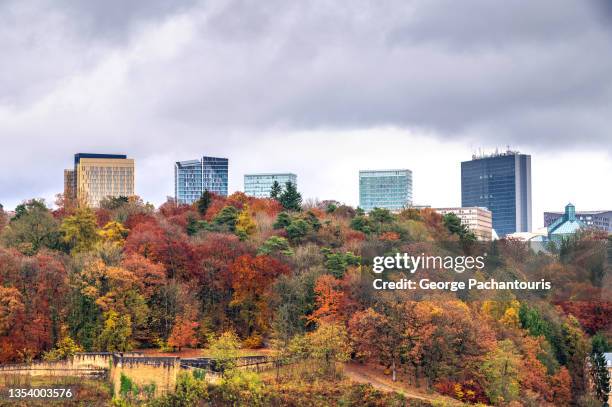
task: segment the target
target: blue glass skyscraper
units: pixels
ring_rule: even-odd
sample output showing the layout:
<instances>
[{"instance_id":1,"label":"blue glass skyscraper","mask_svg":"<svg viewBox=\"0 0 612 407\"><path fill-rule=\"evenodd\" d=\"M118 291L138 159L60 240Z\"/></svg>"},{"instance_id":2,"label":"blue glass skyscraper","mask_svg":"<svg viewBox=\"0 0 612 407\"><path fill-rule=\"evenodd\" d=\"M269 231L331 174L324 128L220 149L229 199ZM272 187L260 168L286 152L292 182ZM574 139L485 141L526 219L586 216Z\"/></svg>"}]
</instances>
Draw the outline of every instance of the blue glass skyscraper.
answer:
<instances>
[{"instance_id":1,"label":"blue glass skyscraper","mask_svg":"<svg viewBox=\"0 0 612 407\"><path fill-rule=\"evenodd\" d=\"M492 213L493 227L499 237L516 232L524 232L531 231L532 214L531 199L531 156L512 151L489 155L473 156L471 161L465 161L461 163L461 181L462 203L463 207L475 206L488 208Z\"/></svg>"},{"instance_id":2,"label":"blue glass skyscraper","mask_svg":"<svg viewBox=\"0 0 612 407\"><path fill-rule=\"evenodd\" d=\"M175 162L175 198L178 204L190 204L199 199L205 190L219 195L228 196L228 158L207 157L205 156L200 160L191 160Z\"/></svg>"}]
</instances>

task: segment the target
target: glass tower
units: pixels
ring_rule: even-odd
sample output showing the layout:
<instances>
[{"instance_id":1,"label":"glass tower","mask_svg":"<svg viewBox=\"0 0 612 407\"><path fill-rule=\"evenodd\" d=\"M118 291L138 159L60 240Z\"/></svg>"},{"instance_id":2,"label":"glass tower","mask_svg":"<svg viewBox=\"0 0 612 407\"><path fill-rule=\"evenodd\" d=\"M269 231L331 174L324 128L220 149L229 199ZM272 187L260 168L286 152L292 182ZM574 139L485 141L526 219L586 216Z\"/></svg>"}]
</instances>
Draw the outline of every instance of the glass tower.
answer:
<instances>
[{"instance_id":1,"label":"glass tower","mask_svg":"<svg viewBox=\"0 0 612 407\"><path fill-rule=\"evenodd\" d=\"M532 214L531 201L531 156L512 151L489 155L473 156L471 161L461 162L461 181L462 207L474 206L485 207L492 212L493 228L500 237L516 232L526 232L531 231Z\"/></svg>"},{"instance_id":2,"label":"glass tower","mask_svg":"<svg viewBox=\"0 0 612 407\"><path fill-rule=\"evenodd\" d=\"M266 174L244 174L244 191L246 195L261 198L269 198L271 189L274 182L277 181L283 189L286 183L290 182L297 187L297 175L290 173L268 173Z\"/></svg>"},{"instance_id":3,"label":"glass tower","mask_svg":"<svg viewBox=\"0 0 612 407\"><path fill-rule=\"evenodd\" d=\"M397 170L371 170L359 171L359 206L367 212L375 208L382 208L392 210L399 210L407 206L412 204L412 174L411 170L405 169Z\"/></svg>"},{"instance_id":4,"label":"glass tower","mask_svg":"<svg viewBox=\"0 0 612 407\"><path fill-rule=\"evenodd\" d=\"M228 196L228 158L207 157L205 156L200 160L191 160L175 162L175 198L178 204L190 204L199 199L205 190L219 195Z\"/></svg>"}]
</instances>

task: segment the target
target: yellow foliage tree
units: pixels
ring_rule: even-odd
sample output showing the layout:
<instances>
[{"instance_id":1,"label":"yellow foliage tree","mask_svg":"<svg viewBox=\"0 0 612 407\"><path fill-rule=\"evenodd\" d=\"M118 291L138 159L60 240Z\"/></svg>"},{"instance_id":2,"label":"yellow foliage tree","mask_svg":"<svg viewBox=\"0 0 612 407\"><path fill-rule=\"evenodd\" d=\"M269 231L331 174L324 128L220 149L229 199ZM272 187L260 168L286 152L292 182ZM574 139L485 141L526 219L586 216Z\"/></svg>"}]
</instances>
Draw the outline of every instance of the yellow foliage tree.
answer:
<instances>
[{"instance_id":1,"label":"yellow foliage tree","mask_svg":"<svg viewBox=\"0 0 612 407\"><path fill-rule=\"evenodd\" d=\"M105 241L113 244L118 246L122 246L128 234L128 229L124 227L122 223L115 221L110 221L98 232L99 236Z\"/></svg>"},{"instance_id":2,"label":"yellow foliage tree","mask_svg":"<svg viewBox=\"0 0 612 407\"><path fill-rule=\"evenodd\" d=\"M255 232L256 228L256 224L251 214L249 206L245 204L242 211L239 213L236 224L236 232L241 238L245 238L251 235Z\"/></svg>"}]
</instances>

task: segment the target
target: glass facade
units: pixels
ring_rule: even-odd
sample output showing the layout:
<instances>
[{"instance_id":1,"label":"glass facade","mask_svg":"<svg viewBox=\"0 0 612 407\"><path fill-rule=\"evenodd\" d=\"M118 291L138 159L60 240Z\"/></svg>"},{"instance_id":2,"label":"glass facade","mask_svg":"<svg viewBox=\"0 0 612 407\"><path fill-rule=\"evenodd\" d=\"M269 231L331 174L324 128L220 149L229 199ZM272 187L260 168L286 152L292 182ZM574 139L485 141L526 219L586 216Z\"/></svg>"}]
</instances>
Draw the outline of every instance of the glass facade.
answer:
<instances>
[{"instance_id":1,"label":"glass facade","mask_svg":"<svg viewBox=\"0 0 612 407\"><path fill-rule=\"evenodd\" d=\"M228 192L228 158L206 157L202 157L202 160L192 160L177 162L175 164L175 197L178 204L190 204L199 199L202 194L205 190L223 196L227 196Z\"/></svg>"},{"instance_id":2,"label":"glass facade","mask_svg":"<svg viewBox=\"0 0 612 407\"><path fill-rule=\"evenodd\" d=\"M128 159L126 155L108 154L79 153L74 155L74 170L65 170L64 174L65 184L64 188L66 199L74 199L91 207L98 207L101 201L108 197L117 197L122 196L129 197L134 195L135 171L133 159Z\"/></svg>"},{"instance_id":3,"label":"glass facade","mask_svg":"<svg viewBox=\"0 0 612 407\"><path fill-rule=\"evenodd\" d=\"M367 212L375 208L382 208L392 210L399 210L412 204L412 172L407 169L401 169L397 170L368 170L359 172L359 206Z\"/></svg>"},{"instance_id":4,"label":"glass facade","mask_svg":"<svg viewBox=\"0 0 612 407\"><path fill-rule=\"evenodd\" d=\"M284 188L286 183L290 182L297 187L297 175L290 173L270 173L266 174L248 174L244 175L244 191L246 195L261 198L269 198L271 189L274 182L276 181Z\"/></svg>"},{"instance_id":5,"label":"glass facade","mask_svg":"<svg viewBox=\"0 0 612 407\"><path fill-rule=\"evenodd\" d=\"M463 207L473 206L484 207L492 211L493 223L493 228L500 237L516 232L527 232L531 230L531 156L509 151L508 152L489 156L475 157L470 161L461 162L461 180L462 202Z\"/></svg>"}]
</instances>

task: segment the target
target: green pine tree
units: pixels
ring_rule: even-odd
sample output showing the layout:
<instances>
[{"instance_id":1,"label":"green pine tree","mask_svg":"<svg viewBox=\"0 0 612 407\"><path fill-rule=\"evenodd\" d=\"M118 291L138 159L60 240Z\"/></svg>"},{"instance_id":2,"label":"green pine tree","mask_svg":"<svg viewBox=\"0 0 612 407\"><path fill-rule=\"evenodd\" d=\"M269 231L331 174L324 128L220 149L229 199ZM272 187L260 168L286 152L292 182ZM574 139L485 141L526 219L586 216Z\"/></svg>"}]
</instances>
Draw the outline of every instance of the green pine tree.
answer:
<instances>
[{"instance_id":1,"label":"green pine tree","mask_svg":"<svg viewBox=\"0 0 612 407\"><path fill-rule=\"evenodd\" d=\"M596 398L606 405L610 391L610 373L606 365L606 360L604 354L601 352L595 351L591 353L591 376L593 381L593 385Z\"/></svg>"},{"instance_id":2,"label":"green pine tree","mask_svg":"<svg viewBox=\"0 0 612 407\"><path fill-rule=\"evenodd\" d=\"M297 188L292 182L288 181L285 186L285 190L281 193L278 200L281 204L286 210L299 211L301 210L302 196L297 190Z\"/></svg>"},{"instance_id":3,"label":"green pine tree","mask_svg":"<svg viewBox=\"0 0 612 407\"><path fill-rule=\"evenodd\" d=\"M212 194L207 190L205 190L197 202L197 208L199 213L203 216L205 215L212 201Z\"/></svg>"},{"instance_id":4,"label":"green pine tree","mask_svg":"<svg viewBox=\"0 0 612 407\"><path fill-rule=\"evenodd\" d=\"M278 200L282 192L282 188L278 181L274 181L272 185L270 193L270 197L273 199L277 199Z\"/></svg>"}]
</instances>

